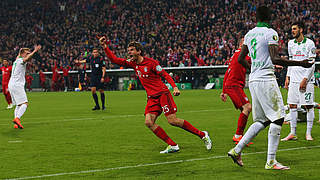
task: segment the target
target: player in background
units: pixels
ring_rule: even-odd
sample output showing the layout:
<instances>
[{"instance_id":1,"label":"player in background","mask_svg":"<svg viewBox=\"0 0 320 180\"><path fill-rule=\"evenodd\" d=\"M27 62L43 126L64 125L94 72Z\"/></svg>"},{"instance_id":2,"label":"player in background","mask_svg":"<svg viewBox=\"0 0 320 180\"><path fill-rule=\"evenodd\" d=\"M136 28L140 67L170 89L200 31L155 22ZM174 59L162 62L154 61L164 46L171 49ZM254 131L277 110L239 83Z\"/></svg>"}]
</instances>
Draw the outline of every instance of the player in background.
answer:
<instances>
[{"instance_id":1,"label":"player in background","mask_svg":"<svg viewBox=\"0 0 320 180\"><path fill-rule=\"evenodd\" d=\"M239 166L244 166L241 157L241 153L245 146L266 127L270 125L268 136L268 142L267 161L265 165L265 169L286 170L291 168L287 167L276 161L276 154L280 138L280 133L285 114L282 96L274 74L274 65L289 66L298 66L311 67L314 63L309 63L307 59L303 61L292 61L280 57L278 50L278 35L276 31L269 27L269 23L271 19L271 12L269 8L265 6L257 7L256 15L257 23L256 27L250 30L245 36L238 62L248 69L251 67L245 59L249 52L252 61L251 68L251 72L249 76L249 87L252 98L252 105L253 109L252 114L254 123L249 128L238 144L227 153Z\"/></svg>"},{"instance_id":2,"label":"player in background","mask_svg":"<svg viewBox=\"0 0 320 180\"><path fill-rule=\"evenodd\" d=\"M246 68L244 67L237 61L241 51L242 44L244 39L242 38L239 43L239 48L236 50L234 54L230 59L229 65L224 77L223 84L223 91L220 95L221 100L225 102L226 102L227 97L229 96L233 103L235 107L235 108L240 110L240 116L239 114L237 129L235 134L233 137L233 141L237 144L241 139L243 135L244 130L246 126L248 117L250 113L252 108L248 98L244 92L243 89L245 85L246 73ZM250 57L246 56L246 60L251 64Z\"/></svg>"},{"instance_id":3,"label":"player in background","mask_svg":"<svg viewBox=\"0 0 320 180\"><path fill-rule=\"evenodd\" d=\"M163 112L167 119L169 124L179 127L197 136L203 140L208 150L211 150L212 146L210 138L208 132L199 130L192 125L187 121L176 117L177 108L172 96L166 85L162 82L161 77L165 78L166 81L170 83L173 88L173 95L176 96L180 95L180 92L177 87L173 80L170 76L159 64L156 60L144 56L143 46L137 42L133 42L129 43L127 50L130 57L129 59L124 59L116 57L111 51L107 45L105 37L100 38L100 42L104 49L107 56L111 62L116 64L134 69L135 73L140 80L142 84L146 91L148 100L145 110L145 125L158 137L168 144L168 147L159 153L173 153L179 151L179 147L166 133L160 126L155 123L158 116Z\"/></svg>"},{"instance_id":4,"label":"player in background","mask_svg":"<svg viewBox=\"0 0 320 180\"><path fill-rule=\"evenodd\" d=\"M8 89L8 84L10 79L12 68L13 67L9 65L9 61L7 59L3 59L2 65L3 63L3 65L0 69L2 73L2 90L6 100L8 104L7 109L9 109L13 108L12 101L10 93Z\"/></svg>"},{"instance_id":5,"label":"player in background","mask_svg":"<svg viewBox=\"0 0 320 180\"><path fill-rule=\"evenodd\" d=\"M104 59L103 57L99 55L99 53L98 49L94 48L92 51L92 56L87 56L87 59L83 60L76 60L75 63L86 63L87 61L90 63L92 72L91 73L90 83L92 95L95 103L95 107L91 110L100 110L100 106L98 101L98 97L96 93L97 88L100 93L101 97L102 110L105 110L105 96L103 86L106 69Z\"/></svg>"},{"instance_id":6,"label":"player in background","mask_svg":"<svg viewBox=\"0 0 320 180\"><path fill-rule=\"evenodd\" d=\"M58 83L59 75L57 66L57 62L55 59L54 64L52 67L52 74L53 72L52 77L52 83L51 85L52 91L57 91L59 90Z\"/></svg>"},{"instance_id":7,"label":"player in background","mask_svg":"<svg viewBox=\"0 0 320 180\"><path fill-rule=\"evenodd\" d=\"M79 65L78 74L78 80L81 87L80 91L85 90L86 90L86 84L87 76L86 69L86 65L82 66L84 65L82 64Z\"/></svg>"},{"instance_id":8,"label":"player in background","mask_svg":"<svg viewBox=\"0 0 320 180\"><path fill-rule=\"evenodd\" d=\"M297 110L297 104L303 105L307 112L307 123L306 140L311 141L313 140L311 133L312 128L314 119L314 90L315 76L314 78L315 65L311 66L313 67L307 68L296 66L289 67L287 73L285 84L285 87L288 87L288 94L287 103L289 104L290 110L291 119L290 123L291 131L288 136L280 140L282 141L297 140L296 130L298 113ZM301 61L305 59L309 59L310 61L314 61L316 57L316 48L314 42L308 38L304 36L303 32L305 28L304 23L300 21L293 23L291 28L294 39L293 39L288 42L288 52L290 60Z\"/></svg>"},{"instance_id":9,"label":"player in background","mask_svg":"<svg viewBox=\"0 0 320 180\"><path fill-rule=\"evenodd\" d=\"M26 81L26 88L30 93L32 90L31 85L32 87L32 81L35 79L28 73L27 72L25 77Z\"/></svg>"},{"instance_id":10,"label":"player in background","mask_svg":"<svg viewBox=\"0 0 320 180\"><path fill-rule=\"evenodd\" d=\"M25 112L27 108L28 104L28 101L24 87L25 87L25 79L26 67L27 63L32 57L41 47L40 45L36 45L38 46L34 46L34 50L31 52L29 48L20 48L18 56L14 62L12 68L12 72L10 80L8 85L10 93L12 97L13 103L16 107L14 113L14 118L13 123L17 125L19 129L23 129L23 127L20 120L22 116Z\"/></svg>"},{"instance_id":11,"label":"player in background","mask_svg":"<svg viewBox=\"0 0 320 180\"><path fill-rule=\"evenodd\" d=\"M58 70L63 71L64 84L65 88L64 92L67 92L68 91L69 83L69 72L71 69L72 68L68 65L60 67L60 69Z\"/></svg>"},{"instance_id":12,"label":"player in background","mask_svg":"<svg viewBox=\"0 0 320 180\"><path fill-rule=\"evenodd\" d=\"M46 86L45 82L46 84L46 78L44 73L43 70L40 70L39 73L40 86L42 87L43 91L46 91L47 90Z\"/></svg>"}]
</instances>

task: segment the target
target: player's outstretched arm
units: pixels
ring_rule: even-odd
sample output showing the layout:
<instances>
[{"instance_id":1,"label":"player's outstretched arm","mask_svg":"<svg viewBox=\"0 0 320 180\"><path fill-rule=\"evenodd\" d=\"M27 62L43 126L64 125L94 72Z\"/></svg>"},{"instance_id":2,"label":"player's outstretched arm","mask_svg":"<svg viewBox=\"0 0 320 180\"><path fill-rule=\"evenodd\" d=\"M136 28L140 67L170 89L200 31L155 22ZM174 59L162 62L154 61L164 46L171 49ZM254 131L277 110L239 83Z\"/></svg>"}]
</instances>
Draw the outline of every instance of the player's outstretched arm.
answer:
<instances>
[{"instance_id":1,"label":"player's outstretched arm","mask_svg":"<svg viewBox=\"0 0 320 180\"><path fill-rule=\"evenodd\" d=\"M308 58L302 61L297 61L289 60L283 57L281 58L279 55L278 49L279 49L278 45L272 44L271 43L268 48L271 59L273 64L277 65L286 66L301 66L307 68L311 67L314 63L315 62L309 62Z\"/></svg>"},{"instance_id":2,"label":"player's outstretched arm","mask_svg":"<svg viewBox=\"0 0 320 180\"><path fill-rule=\"evenodd\" d=\"M103 37L99 38L99 41L105 52L108 58L111 62L122 66L131 67L129 61L126 60L121 58L116 57L116 56L109 48L106 41L106 39L103 35Z\"/></svg>"},{"instance_id":3,"label":"player's outstretched arm","mask_svg":"<svg viewBox=\"0 0 320 180\"><path fill-rule=\"evenodd\" d=\"M250 69L250 65L248 61L246 59L247 54L248 56L249 51L247 46L246 45L242 45L241 51L239 56L238 61L241 65L247 69Z\"/></svg>"},{"instance_id":4,"label":"player's outstretched arm","mask_svg":"<svg viewBox=\"0 0 320 180\"><path fill-rule=\"evenodd\" d=\"M41 45L36 45L35 47L34 45L34 50L24 58L23 57L23 62L25 62L29 61L34 54L40 49L41 49Z\"/></svg>"}]
</instances>

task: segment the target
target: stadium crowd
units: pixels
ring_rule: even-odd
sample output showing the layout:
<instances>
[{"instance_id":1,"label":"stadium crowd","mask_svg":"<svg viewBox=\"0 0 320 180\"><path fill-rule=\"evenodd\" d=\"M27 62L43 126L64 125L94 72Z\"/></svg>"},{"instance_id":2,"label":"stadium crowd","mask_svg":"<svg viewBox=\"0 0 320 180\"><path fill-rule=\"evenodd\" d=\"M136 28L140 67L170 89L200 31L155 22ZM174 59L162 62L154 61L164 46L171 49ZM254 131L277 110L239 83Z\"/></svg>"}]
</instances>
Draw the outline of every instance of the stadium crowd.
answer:
<instances>
[{"instance_id":1,"label":"stadium crowd","mask_svg":"<svg viewBox=\"0 0 320 180\"><path fill-rule=\"evenodd\" d=\"M36 60L28 66L29 73L34 73L40 70L51 72L55 61L59 67L70 65L73 70L78 69L73 60L82 58L94 47L98 47L97 35L105 35L110 39L112 49L121 57L126 56L125 48L128 43L133 40L141 42L145 47L147 55L156 59L164 66L205 66L226 64L236 47L239 39L250 29L255 26L254 15L257 4L252 1L225 0L221 1L177 0L168 1L118 0L113 1L99 0L80 0L76 1L68 0L34 0L26 1L20 0L12 1L1 1L0 16L1 27L0 56L14 61L18 48L23 47L32 47L36 42L43 45L42 51L36 56ZM320 34L320 1L304 0L292 1L288 0L276 1L270 1L274 10L274 20L272 25L279 34L281 45L285 53L287 41L291 38L291 23L300 17L306 24L307 29L305 34L314 40L319 49L320 37L315 35ZM107 64L107 69L119 68L117 65Z\"/></svg>"}]
</instances>

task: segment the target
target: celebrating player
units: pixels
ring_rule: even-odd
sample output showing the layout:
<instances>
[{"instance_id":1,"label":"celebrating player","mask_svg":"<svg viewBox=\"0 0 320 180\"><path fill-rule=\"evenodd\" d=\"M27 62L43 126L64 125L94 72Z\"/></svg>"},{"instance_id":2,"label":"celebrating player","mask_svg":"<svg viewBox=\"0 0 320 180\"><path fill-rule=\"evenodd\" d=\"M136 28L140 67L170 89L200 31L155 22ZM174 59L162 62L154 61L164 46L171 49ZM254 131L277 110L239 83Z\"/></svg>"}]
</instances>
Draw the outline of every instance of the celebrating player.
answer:
<instances>
[{"instance_id":1,"label":"celebrating player","mask_svg":"<svg viewBox=\"0 0 320 180\"><path fill-rule=\"evenodd\" d=\"M271 19L270 9L264 6L257 8L256 17L258 22L256 27L249 31L245 36L238 62L247 68L251 67L245 58L249 52L252 61L251 68L251 72L249 76L249 88L252 96L253 118L254 123L249 128L238 144L227 153L239 166L244 166L241 157L241 153L245 146L262 130L270 125L268 136L268 146L267 161L264 169L286 170L290 167L283 165L276 160L276 154L280 138L280 133L284 118L284 107L281 93L276 80L273 69L275 64L285 66L298 66L311 67L314 63L309 63L307 59L303 61L291 61L280 57L278 50L278 35L276 31L271 28L268 23Z\"/></svg>"},{"instance_id":2,"label":"celebrating player","mask_svg":"<svg viewBox=\"0 0 320 180\"><path fill-rule=\"evenodd\" d=\"M103 57L99 55L98 49L93 49L92 52L92 56L87 57L87 60L83 60L79 61L77 60L74 62L79 63L86 63L88 59L91 66L92 71L90 80L91 88L92 95L95 103L95 107L91 110L100 110L100 106L98 101L98 97L96 93L96 89L98 89L100 93L101 96L102 110L105 110L105 96L103 88L104 79L106 70L105 63Z\"/></svg>"},{"instance_id":3,"label":"celebrating player","mask_svg":"<svg viewBox=\"0 0 320 180\"><path fill-rule=\"evenodd\" d=\"M311 141L313 140L311 133L312 128L314 119L314 90L315 76L314 78L315 65L311 66L313 67L307 68L297 66L289 67L287 73L286 81L285 82L285 86L288 87L288 96L287 103L289 104L290 110L291 119L290 123L291 131L287 137L280 140L282 141L297 140L296 131L298 113L297 110L297 105L299 104L305 107L307 114L307 123L306 140ZM299 21L292 24L292 34L294 38L288 42L288 49L289 59L292 60L301 61L305 59L309 59L310 61L314 61L316 56L316 48L314 42L302 34L305 28L303 22Z\"/></svg>"},{"instance_id":4,"label":"celebrating player","mask_svg":"<svg viewBox=\"0 0 320 180\"><path fill-rule=\"evenodd\" d=\"M235 107L241 111L240 115L238 119L238 124L237 128L236 133L233 137L233 141L237 143L240 141L243 135L244 129L245 129L248 117L251 111L251 105L248 99L248 98L244 92L243 89L245 85L246 68L245 68L237 61L240 54L242 43L243 45L243 37L240 41L239 45L239 49L236 50L234 55L230 58L230 63L224 77L223 84L223 91L220 95L221 100L225 102L226 102L227 96L231 96L230 97ZM246 60L250 63L250 57L246 56Z\"/></svg>"},{"instance_id":5,"label":"celebrating player","mask_svg":"<svg viewBox=\"0 0 320 180\"><path fill-rule=\"evenodd\" d=\"M8 104L7 109L9 109L13 108L11 97L10 93L8 89L8 84L10 79L12 68L12 66L9 66L9 63L7 59L3 59L3 67L0 67L0 69L2 73L2 90L6 100Z\"/></svg>"},{"instance_id":6,"label":"celebrating player","mask_svg":"<svg viewBox=\"0 0 320 180\"><path fill-rule=\"evenodd\" d=\"M171 153L179 151L179 147L166 133L160 126L155 123L158 116L163 112L167 119L170 124L181 128L200 137L204 142L209 151L212 147L211 141L208 132L199 130L193 126L187 121L176 117L177 108L171 94L166 85L162 82L161 77L165 78L170 84L174 88L173 93L174 96L178 96L180 93L172 78L168 74L159 64L156 60L143 56L143 46L137 42L133 42L129 43L127 50L130 57L131 58L126 60L121 58L116 57L111 51L107 45L105 37L100 38L100 42L104 49L107 56L112 62L122 66L133 68L136 74L139 78L143 86L146 90L148 99L147 104L145 110L145 125L157 136L161 139L168 144L168 147L159 153Z\"/></svg>"},{"instance_id":7,"label":"celebrating player","mask_svg":"<svg viewBox=\"0 0 320 180\"><path fill-rule=\"evenodd\" d=\"M28 104L28 101L24 87L25 85L25 81L26 65L27 63L31 58L41 47L40 45L36 45L38 46L34 46L34 49L31 53L29 48L21 48L19 51L18 57L16 59L13 64L11 77L8 85L10 93L12 97L13 103L16 107L14 113L14 118L13 123L17 125L19 129L23 129L23 127L20 120L22 116L25 112L27 108Z\"/></svg>"}]
</instances>

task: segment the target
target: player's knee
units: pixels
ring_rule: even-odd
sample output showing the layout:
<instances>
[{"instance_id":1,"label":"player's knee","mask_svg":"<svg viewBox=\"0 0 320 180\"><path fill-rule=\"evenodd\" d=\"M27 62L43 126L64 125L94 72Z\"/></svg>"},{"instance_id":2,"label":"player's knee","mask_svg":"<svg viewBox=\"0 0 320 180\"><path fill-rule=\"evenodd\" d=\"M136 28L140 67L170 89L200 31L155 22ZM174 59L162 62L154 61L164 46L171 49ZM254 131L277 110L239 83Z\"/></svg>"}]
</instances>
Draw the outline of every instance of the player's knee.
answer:
<instances>
[{"instance_id":1,"label":"player's knee","mask_svg":"<svg viewBox=\"0 0 320 180\"><path fill-rule=\"evenodd\" d=\"M242 112L248 116L251 111L252 111L252 107L250 103L248 103L244 105L243 108Z\"/></svg>"},{"instance_id":2,"label":"player's knee","mask_svg":"<svg viewBox=\"0 0 320 180\"><path fill-rule=\"evenodd\" d=\"M279 136L280 136L281 128L281 126L273 122L273 123L270 124L269 133L270 135Z\"/></svg>"},{"instance_id":3,"label":"player's knee","mask_svg":"<svg viewBox=\"0 0 320 180\"><path fill-rule=\"evenodd\" d=\"M150 128L151 129L155 124L153 121L149 120L146 119L145 122L146 127Z\"/></svg>"},{"instance_id":4,"label":"player's knee","mask_svg":"<svg viewBox=\"0 0 320 180\"><path fill-rule=\"evenodd\" d=\"M175 116L167 116L168 123L173 126L178 126L179 122L178 124L178 118Z\"/></svg>"}]
</instances>

